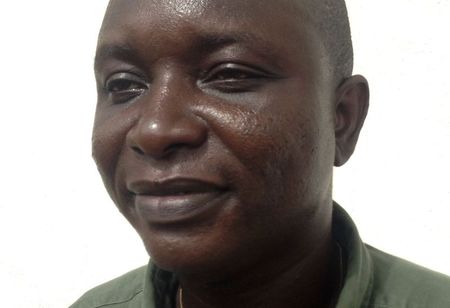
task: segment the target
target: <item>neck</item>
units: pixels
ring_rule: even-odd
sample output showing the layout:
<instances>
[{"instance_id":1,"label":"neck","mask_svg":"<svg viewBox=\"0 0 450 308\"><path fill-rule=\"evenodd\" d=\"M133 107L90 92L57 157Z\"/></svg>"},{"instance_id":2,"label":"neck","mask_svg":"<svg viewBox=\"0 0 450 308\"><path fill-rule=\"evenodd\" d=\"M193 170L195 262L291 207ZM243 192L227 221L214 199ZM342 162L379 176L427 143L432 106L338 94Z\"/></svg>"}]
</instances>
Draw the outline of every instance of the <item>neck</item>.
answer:
<instances>
[{"instance_id":1,"label":"neck","mask_svg":"<svg viewBox=\"0 0 450 308\"><path fill-rule=\"evenodd\" d=\"M341 261L338 254L334 252L331 231L317 244L315 249L306 256L295 258L284 263L286 256L272 257L271 262L255 267L255 270L218 282L198 284L187 277L180 277L180 283L183 290L182 295L178 302L182 301L184 308L210 308L233 307L237 308L246 307L283 307L287 308L294 307L330 307L333 303L334 295L338 292L340 276L339 265Z\"/></svg>"}]
</instances>

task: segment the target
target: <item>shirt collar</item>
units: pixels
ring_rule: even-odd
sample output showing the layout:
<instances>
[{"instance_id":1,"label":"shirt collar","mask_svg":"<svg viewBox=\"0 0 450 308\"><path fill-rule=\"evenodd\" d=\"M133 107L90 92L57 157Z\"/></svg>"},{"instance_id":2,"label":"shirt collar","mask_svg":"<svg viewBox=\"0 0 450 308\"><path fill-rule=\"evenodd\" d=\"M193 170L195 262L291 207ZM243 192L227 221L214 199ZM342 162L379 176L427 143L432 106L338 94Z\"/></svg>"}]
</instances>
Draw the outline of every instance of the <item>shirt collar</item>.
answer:
<instances>
[{"instance_id":1,"label":"shirt collar","mask_svg":"<svg viewBox=\"0 0 450 308\"><path fill-rule=\"evenodd\" d=\"M154 287L152 281L152 272L154 268L154 264L150 261L146 269L144 285L143 290L143 299L140 308L156 308L154 300L155 299L154 294Z\"/></svg>"},{"instance_id":2,"label":"shirt collar","mask_svg":"<svg viewBox=\"0 0 450 308\"><path fill-rule=\"evenodd\" d=\"M362 241L355 225L350 217L342 207L335 203L333 210L333 239L337 241L344 251L344 262L346 269L344 284L338 298L336 308L360 308L369 298L372 285L373 275L373 266L371 258L365 245ZM144 284L142 308L155 308L154 297L154 288L152 282L152 271L154 267L151 261L147 268L145 277L146 277Z\"/></svg>"},{"instance_id":3,"label":"shirt collar","mask_svg":"<svg viewBox=\"0 0 450 308\"><path fill-rule=\"evenodd\" d=\"M370 290L372 285L373 275L373 266L371 258L365 245L362 241L359 235L356 227L352 220L342 207L335 203L333 211L333 237L344 250L346 268L345 281L339 296L336 308L357 308L362 307L370 295Z\"/></svg>"}]
</instances>

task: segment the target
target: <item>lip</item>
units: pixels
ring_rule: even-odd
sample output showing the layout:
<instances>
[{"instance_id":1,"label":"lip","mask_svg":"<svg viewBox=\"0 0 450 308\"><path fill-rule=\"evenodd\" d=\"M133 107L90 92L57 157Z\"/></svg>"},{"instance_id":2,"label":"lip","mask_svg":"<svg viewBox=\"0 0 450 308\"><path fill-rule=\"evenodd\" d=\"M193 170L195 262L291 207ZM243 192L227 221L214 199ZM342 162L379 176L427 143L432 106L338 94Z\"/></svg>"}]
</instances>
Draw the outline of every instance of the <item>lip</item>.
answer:
<instances>
[{"instance_id":1,"label":"lip","mask_svg":"<svg viewBox=\"0 0 450 308\"><path fill-rule=\"evenodd\" d=\"M151 223L163 224L184 222L189 220L205 218L205 216L212 215L221 208L220 205L227 195L227 191L226 187L220 184L206 180L178 177L160 181L155 181L141 180L129 182L128 189L134 196L134 205L139 215L147 221Z\"/></svg>"}]
</instances>

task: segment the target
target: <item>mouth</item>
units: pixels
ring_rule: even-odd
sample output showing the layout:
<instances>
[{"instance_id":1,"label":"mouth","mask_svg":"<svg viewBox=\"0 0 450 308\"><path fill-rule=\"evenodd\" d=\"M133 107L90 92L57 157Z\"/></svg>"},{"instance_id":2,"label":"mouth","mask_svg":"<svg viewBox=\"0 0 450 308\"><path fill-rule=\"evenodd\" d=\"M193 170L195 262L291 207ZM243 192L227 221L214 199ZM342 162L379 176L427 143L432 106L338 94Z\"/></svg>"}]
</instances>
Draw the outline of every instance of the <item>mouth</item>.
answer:
<instances>
[{"instance_id":1,"label":"mouth","mask_svg":"<svg viewBox=\"0 0 450 308\"><path fill-rule=\"evenodd\" d=\"M228 190L225 186L212 182L203 180L186 178L174 178L166 180L157 182L144 180L131 182L128 186L129 190L134 197L134 205L136 210L140 217L150 223L159 224L178 223L185 222L196 219L204 219L209 215L213 215L220 207L227 195Z\"/></svg>"}]
</instances>

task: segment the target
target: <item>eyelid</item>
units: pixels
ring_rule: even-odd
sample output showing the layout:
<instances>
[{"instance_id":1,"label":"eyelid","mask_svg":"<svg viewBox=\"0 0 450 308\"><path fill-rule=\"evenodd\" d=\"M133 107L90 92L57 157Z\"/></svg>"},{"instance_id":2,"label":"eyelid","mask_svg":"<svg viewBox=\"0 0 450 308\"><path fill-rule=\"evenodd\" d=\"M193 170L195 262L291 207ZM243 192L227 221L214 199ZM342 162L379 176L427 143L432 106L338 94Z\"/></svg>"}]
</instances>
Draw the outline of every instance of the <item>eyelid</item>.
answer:
<instances>
[{"instance_id":1,"label":"eyelid","mask_svg":"<svg viewBox=\"0 0 450 308\"><path fill-rule=\"evenodd\" d=\"M112 74L108 76L105 80L103 84L103 87L105 90L108 89L108 86L111 82L119 80L129 80L135 82L144 86L148 89L148 82L139 74L133 71L121 71Z\"/></svg>"},{"instance_id":2,"label":"eyelid","mask_svg":"<svg viewBox=\"0 0 450 308\"><path fill-rule=\"evenodd\" d=\"M113 105L117 105L133 101L137 98L144 94L149 88L149 84L141 75L134 72L123 71L119 71L108 76L104 82L103 87L103 91L105 102L108 102Z\"/></svg>"},{"instance_id":3,"label":"eyelid","mask_svg":"<svg viewBox=\"0 0 450 308\"><path fill-rule=\"evenodd\" d=\"M216 65L208 71L203 73L201 78L203 82L208 82L214 75L219 73L222 71L227 70L246 73L255 77L253 78L275 77L275 75L265 70L251 65L238 63L223 63Z\"/></svg>"}]
</instances>

